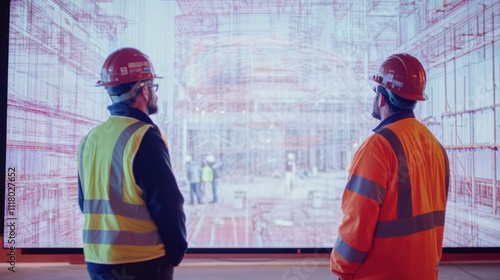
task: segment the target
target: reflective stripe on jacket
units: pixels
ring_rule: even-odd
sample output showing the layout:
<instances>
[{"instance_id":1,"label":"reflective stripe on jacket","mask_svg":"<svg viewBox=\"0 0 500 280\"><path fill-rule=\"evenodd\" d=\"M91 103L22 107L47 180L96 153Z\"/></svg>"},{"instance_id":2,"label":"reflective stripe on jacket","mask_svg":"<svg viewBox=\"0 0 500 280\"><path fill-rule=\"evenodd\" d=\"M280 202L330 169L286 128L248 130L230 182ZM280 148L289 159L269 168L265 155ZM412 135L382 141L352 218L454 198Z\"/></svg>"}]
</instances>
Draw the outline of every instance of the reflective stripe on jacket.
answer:
<instances>
[{"instance_id":1,"label":"reflective stripe on jacket","mask_svg":"<svg viewBox=\"0 0 500 280\"><path fill-rule=\"evenodd\" d=\"M349 176L342 200L343 219L339 229L339 234L331 254L331 270L345 279L437 279L443 239L445 211L449 178L449 164L445 150L426 127L414 118L410 117L389 124L372 135L363 143L354 156L349 172Z\"/></svg>"},{"instance_id":2,"label":"reflective stripe on jacket","mask_svg":"<svg viewBox=\"0 0 500 280\"><path fill-rule=\"evenodd\" d=\"M83 239L85 260L92 263L113 264L136 262L154 259L165 255L164 245L161 240L157 227L151 218L142 196L142 191L135 181L133 174L133 160L145 133L152 125L141 122L133 118L117 116L111 116L108 120L95 128L81 141L78 153L78 170L84 198L83 207L84 218Z\"/></svg>"}]
</instances>

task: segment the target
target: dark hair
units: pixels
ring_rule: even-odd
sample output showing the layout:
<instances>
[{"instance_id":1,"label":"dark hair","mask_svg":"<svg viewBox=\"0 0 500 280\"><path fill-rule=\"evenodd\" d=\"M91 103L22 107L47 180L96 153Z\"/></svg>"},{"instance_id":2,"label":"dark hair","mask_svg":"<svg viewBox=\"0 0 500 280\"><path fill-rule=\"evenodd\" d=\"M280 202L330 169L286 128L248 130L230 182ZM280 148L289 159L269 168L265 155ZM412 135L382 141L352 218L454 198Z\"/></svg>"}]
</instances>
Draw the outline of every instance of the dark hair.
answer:
<instances>
[{"instance_id":1,"label":"dark hair","mask_svg":"<svg viewBox=\"0 0 500 280\"><path fill-rule=\"evenodd\" d=\"M151 80L144 80L140 81L136 81L122 84L119 85L106 87L106 89L109 95L115 96L119 96L130 91L138 82L145 83L146 83ZM136 99L136 96L135 96L131 98L123 101L117 102L115 103L123 103L131 105L135 103ZM136 89L136 93L139 93L142 88L142 87Z\"/></svg>"},{"instance_id":2,"label":"dark hair","mask_svg":"<svg viewBox=\"0 0 500 280\"><path fill-rule=\"evenodd\" d=\"M385 88L381 86L379 86L378 91L381 94L386 98L388 107L391 112L412 112L417 102L415 101L406 99L396 95L397 94L392 94L392 96L397 102L395 103L400 103L401 105L406 107L407 108L402 108L397 106L391 102L391 97L390 99L389 94ZM413 109L408 109L411 108Z\"/></svg>"},{"instance_id":3,"label":"dark hair","mask_svg":"<svg viewBox=\"0 0 500 280\"><path fill-rule=\"evenodd\" d=\"M397 107L390 102L389 99L388 95L384 94L383 94L386 100L390 112L398 112L407 111L409 110L404 110L398 107Z\"/></svg>"},{"instance_id":4,"label":"dark hair","mask_svg":"<svg viewBox=\"0 0 500 280\"><path fill-rule=\"evenodd\" d=\"M109 95L115 96L119 96L131 90L133 87L137 82L138 81L133 81L135 82L131 82L118 85L114 86L110 86L106 87L106 89Z\"/></svg>"}]
</instances>

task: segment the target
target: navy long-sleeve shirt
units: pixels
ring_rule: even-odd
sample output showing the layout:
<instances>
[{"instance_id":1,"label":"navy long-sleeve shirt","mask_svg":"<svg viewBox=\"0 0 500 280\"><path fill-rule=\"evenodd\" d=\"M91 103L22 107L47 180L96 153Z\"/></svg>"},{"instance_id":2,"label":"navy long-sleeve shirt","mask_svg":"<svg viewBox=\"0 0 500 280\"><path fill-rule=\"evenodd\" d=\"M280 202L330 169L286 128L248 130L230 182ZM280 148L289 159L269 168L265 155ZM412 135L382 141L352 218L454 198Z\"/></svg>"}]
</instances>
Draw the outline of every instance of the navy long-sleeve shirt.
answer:
<instances>
[{"instance_id":1,"label":"navy long-sleeve shirt","mask_svg":"<svg viewBox=\"0 0 500 280\"><path fill-rule=\"evenodd\" d=\"M174 175L172 169L168 149L162 137L159 129L145 113L137 109L121 103L117 103L107 107L110 111L111 115L131 117L154 126L147 131L144 136L133 162L133 171L136 183L143 191L143 197L152 219L158 228L159 234L165 247L166 254L165 258L168 264L176 266L182 261L187 248L185 221L185 215L183 209L184 199L179 189ZM83 203L84 199L80 180L78 180L78 195L80 208L83 213Z\"/></svg>"}]
</instances>

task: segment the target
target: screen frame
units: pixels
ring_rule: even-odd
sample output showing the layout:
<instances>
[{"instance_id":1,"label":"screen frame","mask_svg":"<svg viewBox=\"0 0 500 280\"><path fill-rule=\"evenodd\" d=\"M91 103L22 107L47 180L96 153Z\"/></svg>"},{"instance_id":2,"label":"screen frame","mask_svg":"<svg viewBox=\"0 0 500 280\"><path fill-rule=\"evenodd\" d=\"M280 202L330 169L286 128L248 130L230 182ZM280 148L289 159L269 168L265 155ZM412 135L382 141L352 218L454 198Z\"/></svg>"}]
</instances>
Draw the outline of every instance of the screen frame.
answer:
<instances>
[{"instance_id":1,"label":"screen frame","mask_svg":"<svg viewBox=\"0 0 500 280\"><path fill-rule=\"evenodd\" d=\"M332 249L331 247L320 247L316 248L188 248L186 254L201 255L218 255L222 256L227 255L272 255L298 255L302 254L325 255L329 255ZM500 254L500 247L444 247L442 250L443 254ZM21 248L22 254L29 255L58 254L76 255L83 254L83 248ZM500 255L496 256L500 259Z\"/></svg>"},{"instance_id":2,"label":"screen frame","mask_svg":"<svg viewBox=\"0 0 500 280\"><path fill-rule=\"evenodd\" d=\"M6 149L7 115L8 78L9 40L10 11L11 0L0 1L0 109L0 142L0 173L5 182L2 185L0 196L0 207L2 210L0 214L0 219L5 223L4 217L5 209L6 165ZM318 247L316 248L187 248L187 254L218 254L222 256L232 254L252 255L255 254L263 255L276 254L290 255L299 254L327 254L331 251L332 247ZM19 248L23 254L83 254L83 248L72 247L70 248ZM500 253L500 247L443 247L443 254L455 254ZM0 234L3 238L4 232L2 228Z\"/></svg>"},{"instance_id":3,"label":"screen frame","mask_svg":"<svg viewBox=\"0 0 500 280\"><path fill-rule=\"evenodd\" d=\"M10 8L10 0L5 1L0 1L0 109L0 160L0 176L4 179L4 183L2 185L0 197L0 206L2 210L0 214L0 218L2 221L3 226L4 224L5 198L6 166L6 140L7 108L8 78L8 61L9 39ZM0 235L3 241L4 232L2 228Z\"/></svg>"}]
</instances>

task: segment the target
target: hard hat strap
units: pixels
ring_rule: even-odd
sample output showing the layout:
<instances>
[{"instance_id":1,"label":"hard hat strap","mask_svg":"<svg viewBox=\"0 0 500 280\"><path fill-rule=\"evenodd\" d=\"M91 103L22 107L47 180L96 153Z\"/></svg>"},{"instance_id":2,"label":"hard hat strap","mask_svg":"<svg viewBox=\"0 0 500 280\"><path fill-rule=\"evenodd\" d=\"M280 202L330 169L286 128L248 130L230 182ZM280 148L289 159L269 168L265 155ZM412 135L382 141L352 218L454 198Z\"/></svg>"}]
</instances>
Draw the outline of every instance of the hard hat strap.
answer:
<instances>
[{"instance_id":1,"label":"hard hat strap","mask_svg":"<svg viewBox=\"0 0 500 280\"><path fill-rule=\"evenodd\" d=\"M137 94L136 90L133 89L128 92L120 95L110 95L111 100L115 103L124 101L135 97Z\"/></svg>"},{"instance_id":2,"label":"hard hat strap","mask_svg":"<svg viewBox=\"0 0 500 280\"><path fill-rule=\"evenodd\" d=\"M141 88L146 85L143 81L137 81L137 82L128 92L118 95L110 95L111 100L115 103L120 102L122 102L132 98L136 97L139 92L139 88Z\"/></svg>"},{"instance_id":3,"label":"hard hat strap","mask_svg":"<svg viewBox=\"0 0 500 280\"><path fill-rule=\"evenodd\" d=\"M398 108L408 111L412 111L415 109L416 105L416 101L411 101L409 100L408 102L402 101L391 91L382 86L379 85L377 91L384 95L388 98L388 102Z\"/></svg>"}]
</instances>

